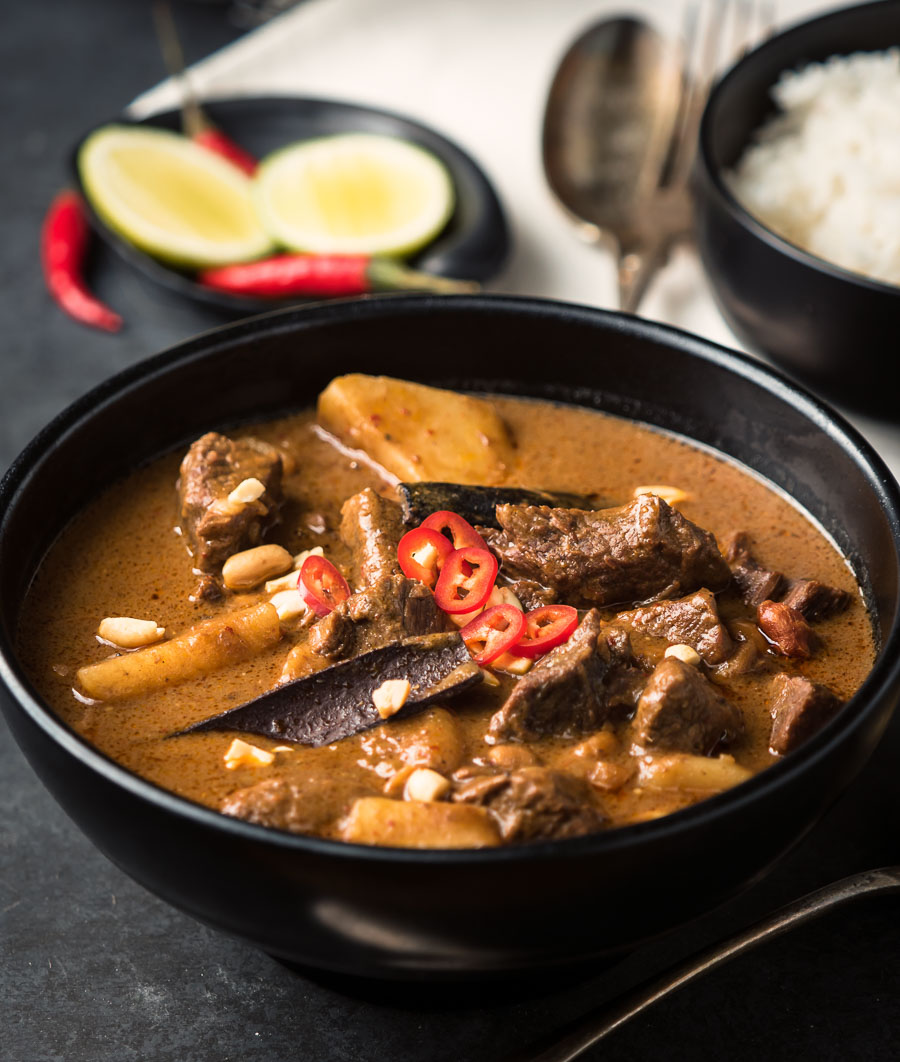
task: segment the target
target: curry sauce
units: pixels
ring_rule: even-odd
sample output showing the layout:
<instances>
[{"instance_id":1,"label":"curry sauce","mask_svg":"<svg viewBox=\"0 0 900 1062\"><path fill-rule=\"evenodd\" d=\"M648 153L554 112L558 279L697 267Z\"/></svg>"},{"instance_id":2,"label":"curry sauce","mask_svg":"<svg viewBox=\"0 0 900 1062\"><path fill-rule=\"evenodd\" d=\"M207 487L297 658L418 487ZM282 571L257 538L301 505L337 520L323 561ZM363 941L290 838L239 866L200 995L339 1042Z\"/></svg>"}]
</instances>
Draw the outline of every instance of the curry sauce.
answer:
<instances>
[{"instance_id":1,"label":"curry sauce","mask_svg":"<svg viewBox=\"0 0 900 1062\"><path fill-rule=\"evenodd\" d=\"M173 454L136 471L85 508L55 543L33 582L20 618L19 653L39 692L69 725L108 756L145 778L192 801L220 809L234 792L277 777L302 790L309 832L340 838L357 797L401 798L411 768L420 764L463 784L486 773L539 764L576 780L606 826L620 826L674 811L771 764L771 681L775 670L804 675L845 700L853 695L874 663L874 644L870 622L852 572L829 540L789 499L728 459L657 430L581 408L499 396L490 401L509 428L516 456L505 480L515 486L599 496L609 507L627 504L643 486L677 488L677 511L722 542L735 531L748 532L760 563L791 576L815 579L851 593L849 608L814 625L821 647L807 660L788 660L769 654L767 670L710 677L744 717L744 734L720 753L744 771L685 786L652 771L653 756L635 749L627 717L577 738L542 737L525 745L485 743L489 722L519 678L496 671L497 684L316 749L252 736L245 740L273 755L272 764L227 766L225 756L236 736L231 731L170 736L263 693L277 684L289 650L308 637L309 622L284 622L280 642L252 658L197 679L126 699L92 702L77 689L76 670L119 652L96 636L103 617L131 616L154 620L171 635L226 612L269 599L261 590L229 593L220 601L197 599L191 559L178 523L176 487L182 453ZM284 501L279 521L265 537L294 554L318 546L343 571L350 571L352 557L338 533L342 503L367 486L390 498L394 488L371 467L338 448L317 430L314 411L246 427L237 434L266 440L285 454ZM667 640L632 631L633 650L649 669L664 658ZM746 619L746 608L730 589L716 598L725 625Z\"/></svg>"}]
</instances>

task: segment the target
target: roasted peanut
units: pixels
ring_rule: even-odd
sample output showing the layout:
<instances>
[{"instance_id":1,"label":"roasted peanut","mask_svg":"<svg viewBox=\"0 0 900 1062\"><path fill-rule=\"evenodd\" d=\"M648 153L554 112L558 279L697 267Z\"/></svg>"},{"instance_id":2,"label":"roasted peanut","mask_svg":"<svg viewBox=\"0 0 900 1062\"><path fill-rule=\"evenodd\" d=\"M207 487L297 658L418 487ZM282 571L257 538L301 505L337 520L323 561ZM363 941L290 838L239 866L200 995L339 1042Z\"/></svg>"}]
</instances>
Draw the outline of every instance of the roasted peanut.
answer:
<instances>
[{"instance_id":1,"label":"roasted peanut","mask_svg":"<svg viewBox=\"0 0 900 1062\"><path fill-rule=\"evenodd\" d=\"M230 556L223 565L222 576L226 587L233 590L251 590L266 580L290 570L293 565L293 558L289 552L279 545L269 544L249 549Z\"/></svg>"},{"instance_id":2,"label":"roasted peanut","mask_svg":"<svg viewBox=\"0 0 900 1062\"><path fill-rule=\"evenodd\" d=\"M406 782L404 789L404 799L414 801L435 801L439 800L448 793L451 787L450 781L438 772L428 768L419 767L413 770Z\"/></svg>"},{"instance_id":3,"label":"roasted peanut","mask_svg":"<svg viewBox=\"0 0 900 1062\"><path fill-rule=\"evenodd\" d=\"M382 718L385 719L393 715L403 707L407 700L411 689L411 685L408 679L392 679L384 682L372 692L372 702Z\"/></svg>"},{"instance_id":4,"label":"roasted peanut","mask_svg":"<svg viewBox=\"0 0 900 1062\"><path fill-rule=\"evenodd\" d=\"M311 556L324 556L324 550L320 545L301 552L294 556L293 561L293 569L299 571L306 559Z\"/></svg>"},{"instance_id":5,"label":"roasted peanut","mask_svg":"<svg viewBox=\"0 0 900 1062\"><path fill-rule=\"evenodd\" d=\"M284 590L297 588L299 575L299 570L308 556L325 556L322 547L315 547L300 553L293 558L292 569L284 575L266 582L265 587L265 592L271 594Z\"/></svg>"},{"instance_id":6,"label":"roasted peanut","mask_svg":"<svg viewBox=\"0 0 900 1062\"><path fill-rule=\"evenodd\" d=\"M284 591L294 590L297 589L299 576L297 570L293 569L284 575L277 578L266 581L264 588L264 593L274 595Z\"/></svg>"},{"instance_id":7,"label":"roasted peanut","mask_svg":"<svg viewBox=\"0 0 900 1062\"><path fill-rule=\"evenodd\" d=\"M757 615L758 626L776 652L784 656L797 659L809 659L821 643L818 637L799 611L781 602L765 600L758 606Z\"/></svg>"},{"instance_id":8,"label":"roasted peanut","mask_svg":"<svg viewBox=\"0 0 900 1062\"><path fill-rule=\"evenodd\" d=\"M521 676L528 672L535 662L532 658L515 656L510 652L506 652L494 660L490 665L491 669L505 672L511 674Z\"/></svg>"},{"instance_id":9,"label":"roasted peanut","mask_svg":"<svg viewBox=\"0 0 900 1062\"><path fill-rule=\"evenodd\" d=\"M249 477L238 484L228 495L228 501L233 504L242 505L249 504L259 499L265 493L266 487L261 481L254 477Z\"/></svg>"},{"instance_id":10,"label":"roasted peanut","mask_svg":"<svg viewBox=\"0 0 900 1062\"><path fill-rule=\"evenodd\" d=\"M698 668L702 659L695 649L686 644L676 644L668 647L665 651L664 656L677 658L685 663Z\"/></svg>"},{"instance_id":11,"label":"roasted peanut","mask_svg":"<svg viewBox=\"0 0 900 1062\"><path fill-rule=\"evenodd\" d=\"M615 792L622 788L635 772L634 763L616 763L602 760L597 762L588 775L588 779L591 785L604 792Z\"/></svg>"},{"instance_id":12,"label":"roasted peanut","mask_svg":"<svg viewBox=\"0 0 900 1062\"><path fill-rule=\"evenodd\" d=\"M536 765L536 758L529 748L520 744L504 744L495 746L488 751L487 758L492 765L505 770L514 770L519 767Z\"/></svg>"},{"instance_id":13,"label":"roasted peanut","mask_svg":"<svg viewBox=\"0 0 900 1062\"><path fill-rule=\"evenodd\" d=\"M235 737L223 758L227 769L235 769L241 766L270 766L276 758L274 754Z\"/></svg>"},{"instance_id":14,"label":"roasted peanut","mask_svg":"<svg viewBox=\"0 0 900 1062\"><path fill-rule=\"evenodd\" d=\"M307 612L307 607L298 589L287 589L274 594L270 599L270 603L275 607L280 620L287 621L303 615Z\"/></svg>"},{"instance_id":15,"label":"roasted peanut","mask_svg":"<svg viewBox=\"0 0 900 1062\"><path fill-rule=\"evenodd\" d=\"M100 638L121 648L134 649L155 643L163 639L165 635L165 628L157 625L155 621L138 619L130 617L108 617L103 619L99 625L97 632Z\"/></svg>"},{"instance_id":16,"label":"roasted peanut","mask_svg":"<svg viewBox=\"0 0 900 1062\"><path fill-rule=\"evenodd\" d=\"M682 489L671 485L663 484L654 484L650 485L643 485L635 487L633 491L633 497L636 499L642 495L651 494L661 498L670 506L674 506L689 499L689 494Z\"/></svg>"}]
</instances>

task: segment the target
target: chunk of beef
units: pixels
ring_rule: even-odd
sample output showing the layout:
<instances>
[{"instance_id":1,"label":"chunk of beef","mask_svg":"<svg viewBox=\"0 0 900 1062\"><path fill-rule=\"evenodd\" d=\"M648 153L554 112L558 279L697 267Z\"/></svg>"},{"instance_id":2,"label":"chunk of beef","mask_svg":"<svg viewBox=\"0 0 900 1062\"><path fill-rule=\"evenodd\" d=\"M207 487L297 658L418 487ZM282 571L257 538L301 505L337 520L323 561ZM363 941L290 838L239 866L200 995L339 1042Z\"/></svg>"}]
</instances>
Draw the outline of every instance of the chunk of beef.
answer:
<instances>
[{"instance_id":1,"label":"chunk of beef","mask_svg":"<svg viewBox=\"0 0 900 1062\"><path fill-rule=\"evenodd\" d=\"M222 600L225 596L225 592L222 586L215 576L208 573L201 573L198 577L197 584L193 592L190 596L190 600L204 602L214 602Z\"/></svg>"},{"instance_id":2,"label":"chunk of beef","mask_svg":"<svg viewBox=\"0 0 900 1062\"><path fill-rule=\"evenodd\" d=\"M282 675L282 681L288 681L316 671L334 662L384 646L408 637L440 632L446 628L445 616L436 605L432 592L421 583L398 575L388 575L354 593L330 613L312 624L307 641L297 644L288 655Z\"/></svg>"},{"instance_id":3,"label":"chunk of beef","mask_svg":"<svg viewBox=\"0 0 900 1062\"><path fill-rule=\"evenodd\" d=\"M599 728L606 717L607 709L603 695L603 680L610 666L610 653L608 647L599 645L603 622L597 610L591 610L580 623L567 642L550 651L516 685L504 704L492 717L488 737L496 744L511 739L526 740L550 734L578 734Z\"/></svg>"},{"instance_id":4,"label":"chunk of beef","mask_svg":"<svg viewBox=\"0 0 900 1062\"><path fill-rule=\"evenodd\" d=\"M822 583L816 580L800 579L791 581L782 599L782 603L799 612L808 621L820 620L840 612L848 607L852 599L852 595L846 591Z\"/></svg>"},{"instance_id":5,"label":"chunk of beef","mask_svg":"<svg viewBox=\"0 0 900 1062\"><path fill-rule=\"evenodd\" d=\"M618 626L608 626L603 631L604 638L615 663L630 666L636 664L628 631Z\"/></svg>"},{"instance_id":6,"label":"chunk of beef","mask_svg":"<svg viewBox=\"0 0 900 1062\"><path fill-rule=\"evenodd\" d=\"M445 617L437 605L431 590L415 580L396 575L383 577L349 597L341 606L356 630L356 652L363 652L402 638L440 632L446 628Z\"/></svg>"},{"instance_id":7,"label":"chunk of beef","mask_svg":"<svg viewBox=\"0 0 900 1062\"><path fill-rule=\"evenodd\" d=\"M757 624L770 643L774 651L781 655L796 659L809 659L821 643L818 637L807 622L802 613L783 602L777 602L766 600L759 605L757 611Z\"/></svg>"},{"instance_id":8,"label":"chunk of beef","mask_svg":"<svg viewBox=\"0 0 900 1062\"><path fill-rule=\"evenodd\" d=\"M689 596L677 600L656 603L631 611L618 613L617 620L628 624L643 633L663 638L671 644L685 644L691 646L708 665L720 664L729 656L733 649L732 639L719 617L714 597L708 590L702 589Z\"/></svg>"},{"instance_id":9,"label":"chunk of beef","mask_svg":"<svg viewBox=\"0 0 900 1062\"><path fill-rule=\"evenodd\" d=\"M748 606L755 608L764 600L779 598L786 583L783 573L767 569L758 563L752 552L750 538L745 531L734 533L727 541L723 552L730 567L734 581L743 599Z\"/></svg>"},{"instance_id":10,"label":"chunk of beef","mask_svg":"<svg viewBox=\"0 0 900 1062\"><path fill-rule=\"evenodd\" d=\"M612 714L630 714L634 710L647 678L648 668L640 663L636 657L628 631L617 626L608 626L603 629L601 641L609 652L610 666L604 679L604 696L606 704Z\"/></svg>"},{"instance_id":11,"label":"chunk of beef","mask_svg":"<svg viewBox=\"0 0 900 1062\"><path fill-rule=\"evenodd\" d=\"M355 641L355 628L345 611L339 607L316 622L310 628L307 644L308 649L319 656L332 660L348 657L352 654Z\"/></svg>"},{"instance_id":12,"label":"chunk of beef","mask_svg":"<svg viewBox=\"0 0 900 1062\"><path fill-rule=\"evenodd\" d=\"M728 629L735 647L733 651L724 662L715 666L716 676L725 680L747 674L770 670L773 665L768 642L754 620L747 618L736 618L728 622Z\"/></svg>"},{"instance_id":13,"label":"chunk of beef","mask_svg":"<svg viewBox=\"0 0 900 1062\"><path fill-rule=\"evenodd\" d=\"M767 670L769 663L766 655L750 640L738 640L735 645L734 651L721 663L715 666L715 673L718 679L723 680L727 682L745 675L754 674Z\"/></svg>"},{"instance_id":14,"label":"chunk of beef","mask_svg":"<svg viewBox=\"0 0 900 1062\"><path fill-rule=\"evenodd\" d=\"M216 572L231 554L260 543L264 530L276 519L281 502L282 458L276 449L265 442L252 438L234 440L215 432L209 432L192 444L181 464L179 485L181 522L192 550L195 567L204 573ZM252 502L230 502L227 497L243 481L251 478L259 480L266 489L262 496Z\"/></svg>"},{"instance_id":15,"label":"chunk of beef","mask_svg":"<svg viewBox=\"0 0 900 1062\"><path fill-rule=\"evenodd\" d=\"M751 607L756 608L765 600L779 601L801 613L807 621L823 619L844 610L852 599L852 595L847 592L812 579L787 579L782 573L768 570L759 564L753 555L749 537L745 532L737 532L730 537L723 552L731 568L734 580L745 602Z\"/></svg>"},{"instance_id":16,"label":"chunk of beef","mask_svg":"<svg viewBox=\"0 0 900 1062\"><path fill-rule=\"evenodd\" d=\"M364 793L363 787L314 776L310 776L297 782L289 783L280 779L269 779L249 787L235 790L225 798L220 809L223 813L252 823L301 834L319 833L336 817L335 808L349 805L355 797Z\"/></svg>"},{"instance_id":17,"label":"chunk of beef","mask_svg":"<svg viewBox=\"0 0 900 1062\"><path fill-rule=\"evenodd\" d=\"M589 789L583 781L545 767L526 766L507 773L478 776L457 784L452 795L454 801L479 805L487 808L497 818L503 838L512 843L578 837L598 831L604 824L604 818L591 800Z\"/></svg>"},{"instance_id":18,"label":"chunk of beef","mask_svg":"<svg viewBox=\"0 0 900 1062\"><path fill-rule=\"evenodd\" d=\"M718 550L713 535L691 523L656 495L644 495L620 508L590 511L515 505L498 506L496 512L502 531L486 529L485 537L491 549L498 555L508 576L531 578L557 591L561 600L580 607L601 606L675 598L704 586L716 592L731 580L730 570Z\"/></svg>"},{"instance_id":19,"label":"chunk of beef","mask_svg":"<svg viewBox=\"0 0 900 1062\"><path fill-rule=\"evenodd\" d=\"M546 735L575 736L598 729L618 704L628 700L638 675L643 678L633 660L627 659L621 631L615 632L612 643L603 637L603 626L599 613L591 609L567 642L550 651L518 682L504 704L493 716L489 728L488 740L496 744L511 740L529 740Z\"/></svg>"},{"instance_id":20,"label":"chunk of beef","mask_svg":"<svg viewBox=\"0 0 900 1062\"><path fill-rule=\"evenodd\" d=\"M385 576L401 574L397 554L398 543L405 531L399 505L378 495L369 487L346 500L341 510L342 518L340 528L341 540L352 550L354 565L354 586L364 586L374 583Z\"/></svg>"},{"instance_id":21,"label":"chunk of beef","mask_svg":"<svg viewBox=\"0 0 900 1062\"><path fill-rule=\"evenodd\" d=\"M773 680L770 707L773 722L770 739L770 747L774 753L783 754L792 750L807 740L831 719L842 706L842 701L826 686L817 684L802 676L789 676L780 672Z\"/></svg>"},{"instance_id":22,"label":"chunk of beef","mask_svg":"<svg viewBox=\"0 0 900 1062\"><path fill-rule=\"evenodd\" d=\"M652 673L638 702L634 725L638 743L646 747L656 747L709 756L720 744L731 742L742 733L743 723L740 710L730 702L694 667L674 657L668 657L659 663Z\"/></svg>"}]
</instances>

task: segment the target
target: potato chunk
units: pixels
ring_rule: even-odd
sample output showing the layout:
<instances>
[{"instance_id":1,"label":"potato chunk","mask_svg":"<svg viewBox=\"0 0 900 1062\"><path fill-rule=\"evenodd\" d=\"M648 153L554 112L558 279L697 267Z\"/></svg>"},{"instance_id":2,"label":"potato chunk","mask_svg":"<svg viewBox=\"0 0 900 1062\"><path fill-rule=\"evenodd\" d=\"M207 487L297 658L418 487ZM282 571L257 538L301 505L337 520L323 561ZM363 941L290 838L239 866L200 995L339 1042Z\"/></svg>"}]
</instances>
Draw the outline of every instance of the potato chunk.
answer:
<instances>
[{"instance_id":1,"label":"potato chunk","mask_svg":"<svg viewBox=\"0 0 900 1062\"><path fill-rule=\"evenodd\" d=\"M398 766L427 767L443 773L450 773L460 765L464 757L465 743L463 732L454 714L441 706L435 706L413 715L373 728L362 735L362 747L371 763L390 762Z\"/></svg>"},{"instance_id":2,"label":"potato chunk","mask_svg":"<svg viewBox=\"0 0 900 1062\"><path fill-rule=\"evenodd\" d=\"M752 772L737 763L732 756L725 754L715 757L709 757L686 754L657 755L640 757L638 785L650 789L667 789L674 788L702 792L723 791L751 777Z\"/></svg>"},{"instance_id":3,"label":"potato chunk","mask_svg":"<svg viewBox=\"0 0 900 1062\"><path fill-rule=\"evenodd\" d=\"M499 832L488 811L483 808L471 805L435 802L401 801L383 797L360 797L354 804L342 828L341 836L344 840L359 843L408 848L437 849L475 848L498 845L500 841Z\"/></svg>"},{"instance_id":4,"label":"potato chunk","mask_svg":"<svg viewBox=\"0 0 900 1062\"><path fill-rule=\"evenodd\" d=\"M513 461L513 447L507 425L487 400L386 377L351 374L335 378L318 398L318 419L322 426L348 444L361 449L402 481L445 481L468 484L497 484L505 481Z\"/></svg>"},{"instance_id":5,"label":"potato chunk","mask_svg":"<svg viewBox=\"0 0 900 1062\"><path fill-rule=\"evenodd\" d=\"M78 682L88 697L100 700L129 697L195 678L231 664L245 660L276 644L281 636L279 618L274 606L267 602L240 609L201 623L164 643L151 646L80 668L77 673Z\"/></svg>"}]
</instances>

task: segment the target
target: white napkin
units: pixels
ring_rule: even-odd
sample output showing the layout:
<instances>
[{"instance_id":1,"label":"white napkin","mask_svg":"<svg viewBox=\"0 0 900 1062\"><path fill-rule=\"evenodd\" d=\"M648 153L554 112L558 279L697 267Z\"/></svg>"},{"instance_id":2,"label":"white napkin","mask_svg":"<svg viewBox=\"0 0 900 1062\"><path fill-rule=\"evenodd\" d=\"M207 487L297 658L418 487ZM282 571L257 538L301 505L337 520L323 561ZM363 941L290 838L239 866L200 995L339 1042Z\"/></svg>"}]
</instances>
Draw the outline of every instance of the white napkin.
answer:
<instances>
[{"instance_id":1,"label":"white napkin","mask_svg":"<svg viewBox=\"0 0 900 1062\"><path fill-rule=\"evenodd\" d=\"M616 277L613 257L605 250L582 243L552 198L541 170L540 133L546 92L559 59L577 34L597 17L622 14L620 5L594 0L328 0L308 0L191 68L191 79L199 95L207 98L267 94L322 96L389 108L432 125L473 155L497 187L511 225L515 248L507 267L488 287L494 291L540 296L611 308L616 306ZM675 325L732 348L742 348L717 311L694 251L683 247L657 277L640 308L641 316ZM848 417L873 443L897 475L900 471L900 429L854 414ZM682 5L664 0L634 0L627 7L670 33L678 32ZM178 88L166 81L135 100L130 110L139 116L179 105ZM779 26L835 6L815 0L777 0Z\"/></svg>"}]
</instances>

